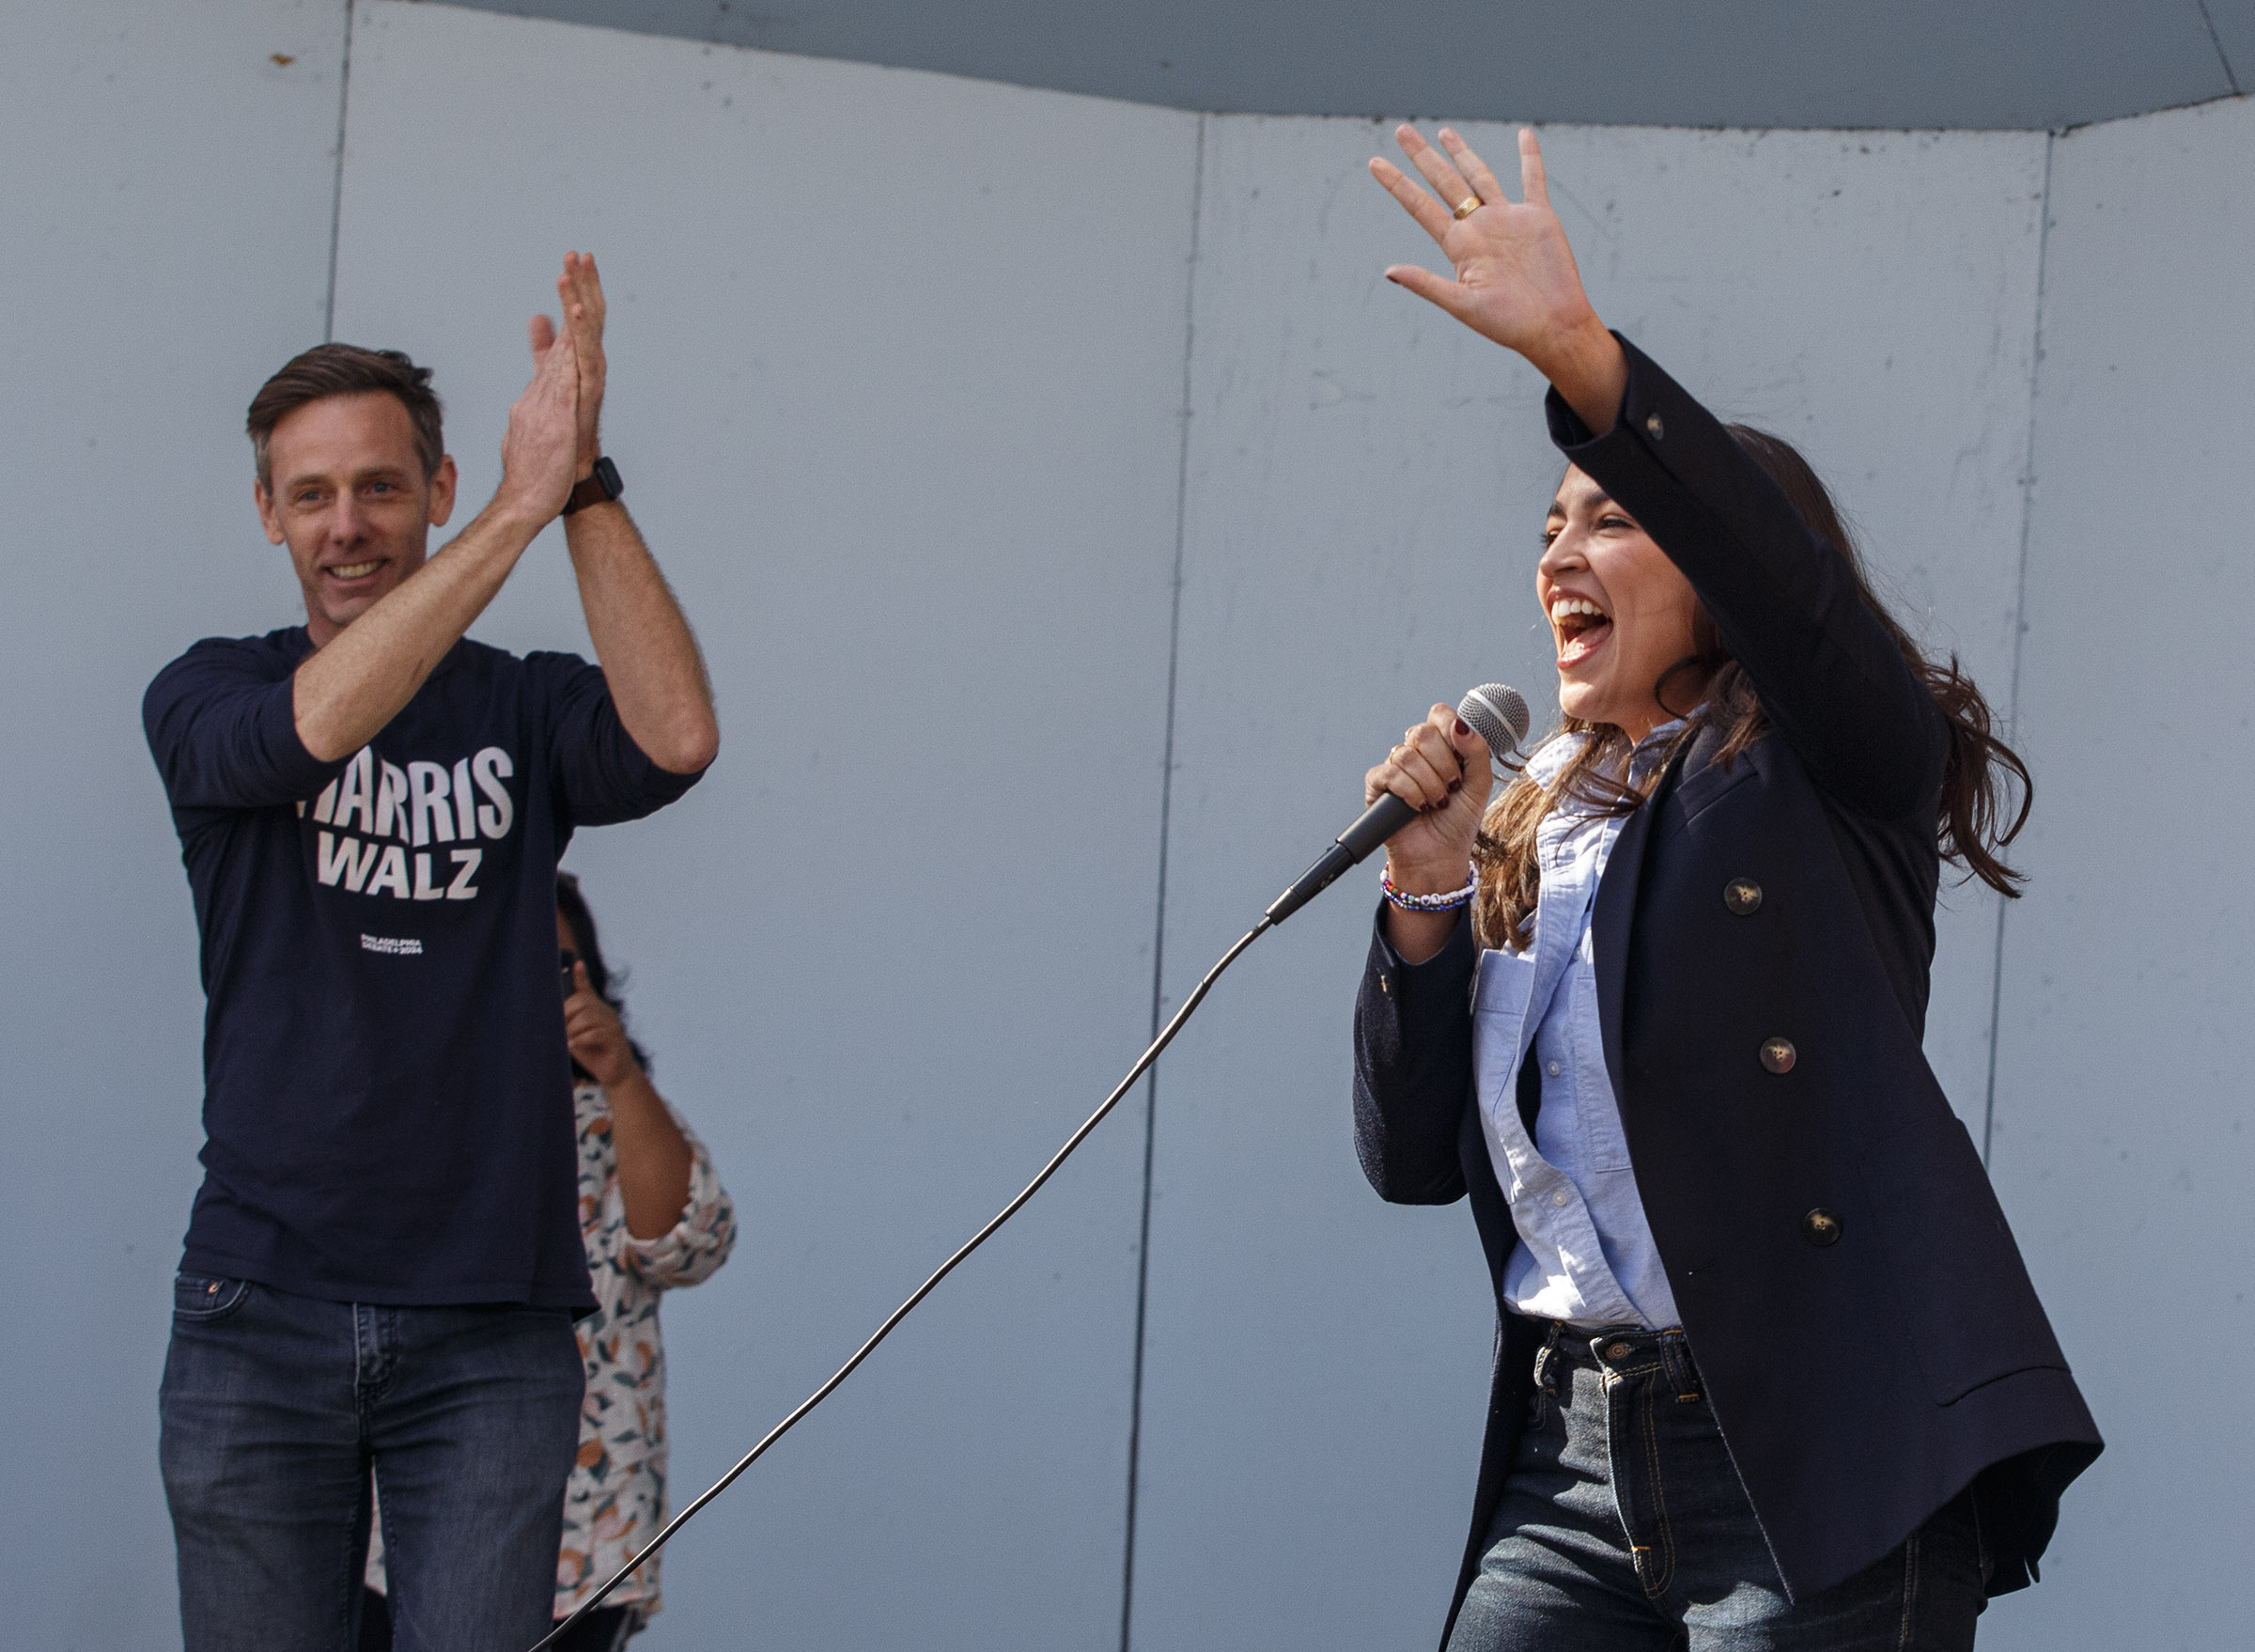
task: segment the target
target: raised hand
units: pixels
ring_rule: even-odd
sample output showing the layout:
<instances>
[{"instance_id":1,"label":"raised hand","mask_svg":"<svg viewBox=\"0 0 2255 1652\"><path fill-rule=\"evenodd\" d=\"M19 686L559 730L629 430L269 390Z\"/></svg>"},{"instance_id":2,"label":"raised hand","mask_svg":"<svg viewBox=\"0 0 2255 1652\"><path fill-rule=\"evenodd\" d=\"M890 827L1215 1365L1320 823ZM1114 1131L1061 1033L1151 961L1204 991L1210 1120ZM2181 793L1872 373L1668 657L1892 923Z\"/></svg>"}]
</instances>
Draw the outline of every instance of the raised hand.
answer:
<instances>
[{"instance_id":1,"label":"raised hand","mask_svg":"<svg viewBox=\"0 0 2255 1652\"><path fill-rule=\"evenodd\" d=\"M557 285L564 328L573 343L578 372L578 465L575 480L588 476L600 451L599 425L608 370L602 337L607 307L593 256L568 251ZM533 318L529 333L537 363L558 338L556 323L544 314Z\"/></svg>"},{"instance_id":2,"label":"raised hand","mask_svg":"<svg viewBox=\"0 0 2255 1652\"><path fill-rule=\"evenodd\" d=\"M530 330L537 369L529 385L511 407L503 443L503 478L495 501L544 522L560 512L581 473L576 464L580 441L580 375L574 335L568 331L559 336L544 317L537 317Z\"/></svg>"},{"instance_id":3,"label":"raised hand","mask_svg":"<svg viewBox=\"0 0 2255 1652\"><path fill-rule=\"evenodd\" d=\"M1379 157L1370 161L1371 172L1439 244L1454 271L1453 281L1414 265L1393 265L1386 277L1437 304L1475 331L1524 356L1556 384L1578 413L1599 433L1610 429L1625 380L1625 359L1588 301L1563 228L1548 203L1540 145L1529 129L1518 133L1523 200L1514 204L1486 164L1452 129L1439 130L1443 154L1407 123L1396 129L1397 143L1438 196L1418 186L1397 166Z\"/></svg>"},{"instance_id":4,"label":"raised hand","mask_svg":"<svg viewBox=\"0 0 2255 1652\"><path fill-rule=\"evenodd\" d=\"M594 991L584 960L574 960L574 991L564 1003L568 1053L599 1083L609 1088L620 1086L640 1070L617 1011Z\"/></svg>"}]
</instances>

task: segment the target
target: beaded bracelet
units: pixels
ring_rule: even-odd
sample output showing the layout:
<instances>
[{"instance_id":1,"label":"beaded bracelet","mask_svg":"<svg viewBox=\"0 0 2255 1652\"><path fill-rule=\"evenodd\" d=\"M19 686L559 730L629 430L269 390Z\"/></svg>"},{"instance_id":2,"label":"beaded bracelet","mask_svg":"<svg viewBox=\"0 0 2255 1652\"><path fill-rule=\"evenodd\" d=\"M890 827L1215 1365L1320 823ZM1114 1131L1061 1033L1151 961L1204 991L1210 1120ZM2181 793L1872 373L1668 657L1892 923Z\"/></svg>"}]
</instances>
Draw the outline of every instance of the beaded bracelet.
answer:
<instances>
[{"instance_id":1,"label":"beaded bracelet","mask_svg":"<svg viewBox=\"0 0 2255 1652\"><path fill-rule=\"evenodd\" d=\"M1390 872L1382 873L1381 887L1385 899L1398 909L1411 912L1433 912L1452 911L1469 904L1474 896L1478 888L1476 873L1468 869L1468 882L1464 887L1451 892L1423 895L1402 893L1392 883Z\"/></svg>"}]
</instances>

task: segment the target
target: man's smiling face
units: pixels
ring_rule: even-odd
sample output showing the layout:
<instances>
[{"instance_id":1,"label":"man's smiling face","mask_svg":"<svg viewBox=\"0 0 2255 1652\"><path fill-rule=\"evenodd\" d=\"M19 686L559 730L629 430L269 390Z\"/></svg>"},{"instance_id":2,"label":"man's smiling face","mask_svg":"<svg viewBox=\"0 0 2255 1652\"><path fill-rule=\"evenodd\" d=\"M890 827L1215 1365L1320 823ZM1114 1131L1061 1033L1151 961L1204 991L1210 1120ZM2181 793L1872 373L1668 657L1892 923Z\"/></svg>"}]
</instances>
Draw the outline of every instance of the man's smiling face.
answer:
<instances>
[{"instance_id":1,"label":"man's smiling face","mask_svg":"<svg viewBox=\"0 0 2255 1652\"><path fill-rule=\"evenodd\" d=\"M267 444L270 483L258 482L255 497L270 542L287 545L303 593L311 641L322 647L424 563L429 528L445 523L454 504L455 468L451 458L443 459L436 475L424 475L410 414L397 397L380 391L321 398L293 410L275 424Z\"/></svg>"}]
</instances>

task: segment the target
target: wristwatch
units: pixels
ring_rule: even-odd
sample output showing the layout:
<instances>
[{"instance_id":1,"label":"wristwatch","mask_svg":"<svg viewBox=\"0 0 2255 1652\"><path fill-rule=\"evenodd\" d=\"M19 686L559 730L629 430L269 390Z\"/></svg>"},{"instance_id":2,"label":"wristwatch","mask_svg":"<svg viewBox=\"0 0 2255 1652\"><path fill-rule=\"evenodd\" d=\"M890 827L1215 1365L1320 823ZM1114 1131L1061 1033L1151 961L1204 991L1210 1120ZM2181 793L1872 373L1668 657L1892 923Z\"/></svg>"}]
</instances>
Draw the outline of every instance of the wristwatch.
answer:
<instances>
[{"instance_id":1,"label":"wristwatch","mask_svg":"<svg viewBox=\"0 0 2255 1652\"><path fill-rule=\"evenodd\" d=\"M607 457L599 457L595 461L591 474L575 486L559 514L568 515L583 507L618 499L623 493L623 482L615 464Z\"/></svg>"}]
</instances>

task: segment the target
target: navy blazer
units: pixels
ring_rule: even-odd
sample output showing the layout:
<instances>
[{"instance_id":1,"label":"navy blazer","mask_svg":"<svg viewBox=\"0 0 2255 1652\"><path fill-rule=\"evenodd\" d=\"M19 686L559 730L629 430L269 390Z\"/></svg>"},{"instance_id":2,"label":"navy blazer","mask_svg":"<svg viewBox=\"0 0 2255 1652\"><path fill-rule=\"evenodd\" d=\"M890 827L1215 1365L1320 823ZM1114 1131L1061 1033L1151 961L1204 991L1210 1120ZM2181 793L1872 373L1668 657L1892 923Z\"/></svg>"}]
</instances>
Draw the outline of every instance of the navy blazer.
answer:
<instances>
[{"instance_id":1,"label":"navy blazer","mask_svg":"<svg viewBox=\"0 0 2255 1652\"><path fill-rule=\"evenodd\" d=\"M1644 1208L1714 1410L1790 1595L1804 1598L1876 1563L1959 1491L1973 1487L1995 1595L2028 1584L2056 1522L2059 1494L2102 1448L1967 1132L1952 1113L1921 1052L1939 862L1936 825L1949 732L1941 712L1858 597L1846 566L1713 416L1626 341L1630 380L1614 429L1596 438L1553 391L1547 412L1557 445L1640 522L1689 579L1761 698L1771 731L1729 767L1714 760L1722 734L1703 729L1669 766L1611 851L1592 918L1605 1053ZM1376 1191L1394 1203L1443 1204L1469 1195L1499 1298L1497 1354L1473 1520L1449 1624L1477 1571L1531 1394L1536 1324L1501 1307L1515 1231L1472 1099L1470 990L1478 955L1467 917L1439 956L1412 967L1376 939L1356 1008L1357 1151ZM1770 1071L1761 1051L1778 1037L1795 1048L1788 1072ZM1540 1090L1525 1063L1517 1098L1531 1127Z\"/></svg>"}]
</instances>

